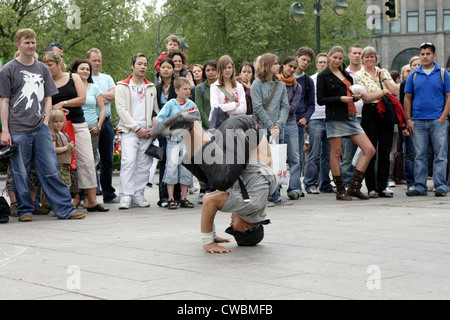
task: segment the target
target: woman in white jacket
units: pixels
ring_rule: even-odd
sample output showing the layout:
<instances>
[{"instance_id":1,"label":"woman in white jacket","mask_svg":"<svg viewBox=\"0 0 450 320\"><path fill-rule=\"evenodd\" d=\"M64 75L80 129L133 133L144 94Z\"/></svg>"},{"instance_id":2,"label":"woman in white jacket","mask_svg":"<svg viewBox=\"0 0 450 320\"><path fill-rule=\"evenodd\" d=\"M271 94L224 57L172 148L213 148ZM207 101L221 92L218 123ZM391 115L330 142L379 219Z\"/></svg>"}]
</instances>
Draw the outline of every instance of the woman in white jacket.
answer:
<instances>
[{"instance_id":1,"label":"woman in white jacket","mask_svg":"<svg viewBox=\"0 0 450 320\"><path fill-rule=\"evenodd\" d=\"M219 108L229 116L233 116L239 114L246 114L247 108L245 90L242 84L236 81L235 68L232 59L227 55L226 55L219 58L218 63L218 80L211 85L210 94L211 111L209 117L210 122L215 108Z\"/></svg>"}]
</instances>

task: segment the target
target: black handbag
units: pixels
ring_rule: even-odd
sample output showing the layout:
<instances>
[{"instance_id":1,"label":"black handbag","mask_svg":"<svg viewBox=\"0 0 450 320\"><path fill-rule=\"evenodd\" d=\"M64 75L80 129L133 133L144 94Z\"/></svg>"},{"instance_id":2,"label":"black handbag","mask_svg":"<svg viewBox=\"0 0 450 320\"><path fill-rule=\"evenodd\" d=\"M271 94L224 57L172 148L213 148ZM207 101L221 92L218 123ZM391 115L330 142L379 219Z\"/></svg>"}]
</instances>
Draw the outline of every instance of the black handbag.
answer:
<instances>
[{"instance_id":1,"label":"black handbag","mask_svg":"<svg viewBox=\"0 0 450 320\"><path fill-rule=\"evenodd\" d=\"M214 109L210 123L210 125L209 129L216 129L220 127L224 121L225 121L230 117L220 108L218 107Z\"/></svg>"},{"instance_id":2,"label":"black handbag","mask_svg":"<svg viewBox=\"0 0 450 320\"><path fill-rule=\"evenodd\" d=\"M163 159L165 152L165 150L157 146L156 146L152 143L147 149L144 153L156 159L161 160Z\"/></svg>"},{"instance_id":3,"label":"black handbag","mask_svg":"<svg viewBox=\"0 0 450 320\"><path fill-rule=\"evenodd\" d=\"M0 162L5 164L9 163L9 160L10 156L14 154L17 150L17 146L13 144L12 145L4 146L0 146Z\"/></svg>"}]
</instances>

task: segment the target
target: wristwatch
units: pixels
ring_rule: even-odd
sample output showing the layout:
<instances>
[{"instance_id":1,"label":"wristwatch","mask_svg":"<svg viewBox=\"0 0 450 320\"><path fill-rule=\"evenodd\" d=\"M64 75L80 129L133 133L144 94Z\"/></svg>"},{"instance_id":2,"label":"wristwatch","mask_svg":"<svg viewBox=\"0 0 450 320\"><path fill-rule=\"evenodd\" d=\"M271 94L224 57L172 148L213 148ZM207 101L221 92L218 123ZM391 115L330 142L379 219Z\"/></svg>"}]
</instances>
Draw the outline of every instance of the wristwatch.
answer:
<instances>
[{"instance_id":1,"label":"wristwatch","mask_svg":"<svg viewBox=\"0 0 450 320\"><path fill-rule=\"evenodd\" d=\"M67 107L67 101L64 101L64 107Z\"/></svg>"}]
</instances>

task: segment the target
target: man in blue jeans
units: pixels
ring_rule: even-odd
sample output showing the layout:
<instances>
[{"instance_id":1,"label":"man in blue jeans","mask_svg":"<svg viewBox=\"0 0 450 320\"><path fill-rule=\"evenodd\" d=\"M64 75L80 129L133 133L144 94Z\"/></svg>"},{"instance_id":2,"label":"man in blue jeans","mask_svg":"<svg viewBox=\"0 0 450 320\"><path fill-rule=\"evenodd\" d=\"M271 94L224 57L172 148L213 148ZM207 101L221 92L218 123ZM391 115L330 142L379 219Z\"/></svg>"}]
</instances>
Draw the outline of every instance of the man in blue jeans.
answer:
<instances>
[{"instance_id":1,"label":"man in blue jeans","mask_svg":"<svg viewBox=\"0 0 450 320\"><path fill-rule=\"evenodd\" d=\"M409 75L405 88L404 108L407 119L407 132L404 134L411 134L416 154L414 162L414 189L405 193L409 196L418 196L427 195L428 159L428 151L429 141L431 141L435 156L434 159L433 177L435 188L435 196L445 196L449 190L448 182L446 178L447 166L448 140L448 122L447 117L450 110L450 76L447 71L441 69L434 61L436 57L435 47L432 43L428 42L422 44L419 49L419 54L422 65L416 70Z\"/></svg>"},{"instance_id":2,"label":"man in blue jeans","mask_svg":"<svg viewBox=\"0 0 450 320\"><path fill-rule=\"evenodd\" d=\"M308 128L309 138L309 151L306 163L306 167L304 180L305 190L308 194L318 194L321 192L328 193L333 192L333 186L331 185L330 172L330 157L331 147L328 139L327 138L325 120L325 106L318 105L316 100L315 110L310 119ZM319 53L316 58L316 64L317 72L310 77L314 82L315 88L317 84L317 75L326 68L328 59L327 54L323 53Z\"/></svg>"},{"instance_id":3,"label":"man in blue jeans","mask_svg":"<svg viewBox=\"0 0 450 320\"><path fill-rule=\"evenodd\" d=\"M297 79L297 81L302 87L302 94L300 98L300 102L296 112L296 118L298 130L298 135L300 155L300 171L302 171L304 158L303 160L302 154L305 140L305 129L311 117L315 110L315 90L314 81L305 73L306 69L315 57L314 51L308 47L302 47L296 52L296 57L298 64L297 69L294 75ZM301 197L304 196L302 191Z\"/></svg>"},{"instance_id":4,"label":"man in blue jeans","mask_svg":"<svg viewBox=\"0 0 450 320\"><path fill-rule=\"evenodd\" d=\"M33 58L36 48L36 33L31 29L22 29L16 32L16 44L20 52L19 56L6 64L0 71L1 120L3 130L1 140L1 145L10 145L14 143L18 150L10 158L10 167L13 175L14 189L18 204L18 217L21 222L31 221L34 210L34 205L31 195L28 177L30 172L30 163L34 161L36 172L53 211L59 219L81 219L86 216L75 211L71 201L71 196L68 188L60 179L56 154L49 130L48 123L52 105L51 96L58 92L48 68L42 63Z\"/></svg>"},{"instance_id":5,"label":"man in blue jeans","mask_svg":"<svg viewBox=\"0 0 450 320\"><path fill-rule=\"evenodd\" d=\"M86 55L92 66L92 78L95 84L99 86L102 91L102 96L104 100L106 113L106 117L101 129L99 139L99 145L98 149L100 154L100 183L102 190L104 203L119 203L115 190L112 184L113 164L114 132L111 120L112 115L111 110L111 103L115 98L115 84L111 76L99 72L102 65L102 55L100 50L96 48L93 48L88 51Z\"/></svg>"}]
</instances>

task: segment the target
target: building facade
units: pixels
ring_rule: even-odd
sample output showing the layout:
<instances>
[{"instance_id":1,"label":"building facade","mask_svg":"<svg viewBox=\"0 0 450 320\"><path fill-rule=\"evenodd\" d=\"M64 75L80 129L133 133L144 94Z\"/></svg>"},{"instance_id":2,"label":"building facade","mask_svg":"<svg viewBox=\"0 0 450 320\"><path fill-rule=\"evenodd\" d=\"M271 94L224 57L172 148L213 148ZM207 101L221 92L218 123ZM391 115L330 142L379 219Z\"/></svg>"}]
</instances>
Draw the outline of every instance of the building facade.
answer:
<instances>
[{"instance_id":1,"label":"building facade","mask_svg":"<svg viewBox=\"0 0 450 320\"><path fill-rule=\"evenodd\" d=\"M393 22L388 22L386 18L385 9L385 0L367 0L368 14L370 14L370 8L381 8L381 12L373 11L374 21L374 36L373 45L377 50L380 57L380 65L389 70L396 70L400 71L403 65L407 64L412 56L418 55L420 45L425 42L431 42L436 45L437 55L436 62L443 67L450 68L450 0L399 0L399 12L400 20Z\"/></svg>"}]
</instances>

